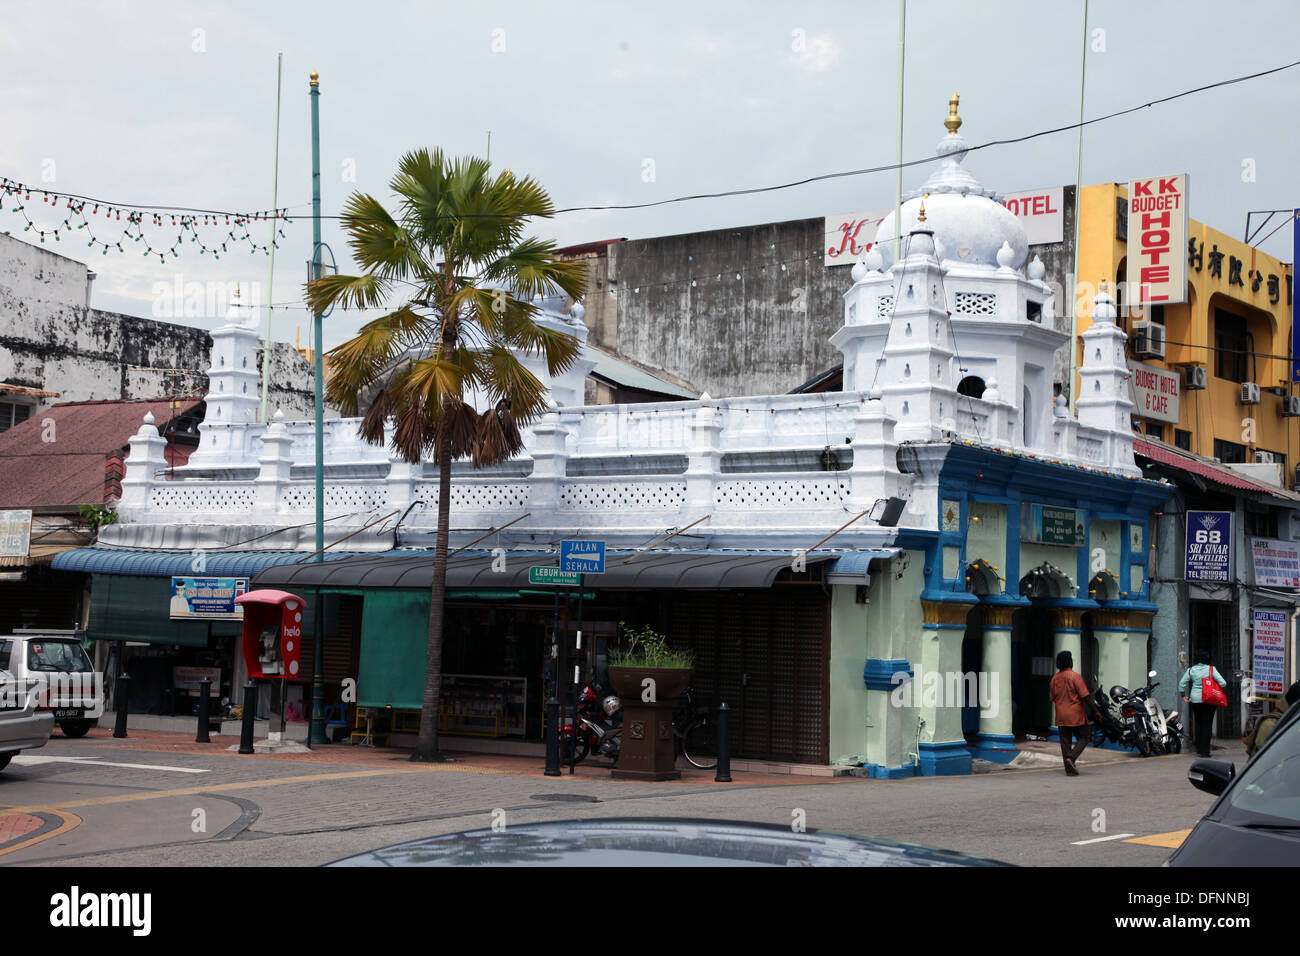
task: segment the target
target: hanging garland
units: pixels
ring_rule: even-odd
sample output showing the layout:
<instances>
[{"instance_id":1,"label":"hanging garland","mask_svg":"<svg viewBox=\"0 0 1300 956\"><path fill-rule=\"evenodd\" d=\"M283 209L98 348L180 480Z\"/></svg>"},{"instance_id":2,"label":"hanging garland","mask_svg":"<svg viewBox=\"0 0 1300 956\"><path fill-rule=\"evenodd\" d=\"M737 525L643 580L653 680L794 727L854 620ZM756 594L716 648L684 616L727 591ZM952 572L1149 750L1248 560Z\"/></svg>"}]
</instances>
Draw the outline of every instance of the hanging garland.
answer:
<instances>
[{"instance_id":1,"label":"hanging garland","mask_svg":"<svg viewBox=\"0 0 1300 956\"><path fill-rule=\"evenodd\" d=\"M43 244L48 236L61 243L63 233L81 232L87 239L86 246L100 249L105 256L111 248L124 253L130 247L124 243L143 244L143 257L157 256L163 264L168 256L177 259L188 235L190 244L198 244L200 255L211 253L215 260L232 247L247 243L249 252L270 255L270 249L279 247L276 237L269 243L258 243L251 237L251 223L277 220L286 225L291 224L286 208L248 213L197 213L185 214L115 206L83 198L58 194L31 187L0 176L0 198L6 211L20 215L25 223L23 231L34 233ZM52 227L43 227L28 214L27 207L35 194L52 210L57 210L61 199L67 211L61 223ZM106 240L96 237L89 216L102 216L112 229L126 217L118 238ZM176 229L174 240L169 243L157 243L145 233L145 222L156 229ZM204 241L199 228L226 228L226 238L211 244ZM278 238L285 238L284 230L278 224L275 230Z\"/></svg>"}]
</instances>

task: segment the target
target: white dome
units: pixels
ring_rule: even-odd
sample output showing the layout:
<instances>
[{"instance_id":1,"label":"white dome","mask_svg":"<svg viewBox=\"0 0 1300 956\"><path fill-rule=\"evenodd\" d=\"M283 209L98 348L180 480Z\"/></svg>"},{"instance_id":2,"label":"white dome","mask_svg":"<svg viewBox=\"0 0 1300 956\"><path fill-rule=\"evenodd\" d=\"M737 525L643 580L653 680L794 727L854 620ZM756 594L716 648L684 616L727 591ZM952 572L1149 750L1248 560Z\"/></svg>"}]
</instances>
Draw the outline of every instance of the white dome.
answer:
<instances>
[{"instance_id":1,"label":"white dome","mask_svg":"<svg viewBox=\"0 0 1300 956\"><path fill-rule=\"evenodd\" d=\"M1017 217L992 198L995 193L983 186L960 165L967 152L965 141L957 131L962 122L956 113L957 97L955 93L950 101L950 114L945 123L949 130L936 147L936 153L941 159L939 166L919 189L913 190L902 208L903 238L916 228L921 202L925 205L926 218L924 227L933 231L935 243L946 261L997 268L1001 265L997 255L1005 242L1014 254L1008 261L1012 268L1019 268L1027 258L1028 246L1026 234ZM880 224L875 241L887 270L893 264L894 213L890 212Z\"/></svg>"},{"instance_id":2,"label":"white dome","mask_svg":"<svg viewBox=\"0 0 1300 956\"><path fill-rule=\"evenodd\" d=\"M935 194L907 201L902 208L903 236L905 246L908 234L917 228L920 206L924 201L926 218L923 226L934 232L936 245L940 247L946 260L968 265L999 266L998 253L1004 243L1008 244L1014 253L1011 263L1013 268L1019 268L1027 257L1028 247L1026 233L1016 217L999 203L981 196L967 195ZM892 211L880 224L875 241L875 248L879 250L886 270L893 264L894 215Z\"/></svg>"}]
</instances>

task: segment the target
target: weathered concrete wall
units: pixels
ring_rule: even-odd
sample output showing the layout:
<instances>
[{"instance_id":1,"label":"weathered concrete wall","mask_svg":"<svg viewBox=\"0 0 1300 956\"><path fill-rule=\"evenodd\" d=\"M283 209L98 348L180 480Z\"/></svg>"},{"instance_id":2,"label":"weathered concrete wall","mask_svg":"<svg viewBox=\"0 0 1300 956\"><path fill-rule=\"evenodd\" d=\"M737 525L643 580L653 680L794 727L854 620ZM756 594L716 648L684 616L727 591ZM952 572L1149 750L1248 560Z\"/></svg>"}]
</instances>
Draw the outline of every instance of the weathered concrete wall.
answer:
<instances>
[{"instance_id":1,"label":"weathered concrete wall","mask_svg":"<svg viewBox=\"0 0 1300 956\"><path fill-rule=\"evenodd\" d=\"M848 267L825 268L822 261L823 222L821 218L624 242L610 247L609 275L618 302L616 351L645 364L664 368L716 397L787 392L842 359L827 339L843 322L842 296L851 282Z\"/></svg>"},{"instance_id":2,"label":"weathered concrete wall","mask_svg":"<svg viewBox=\"0 0 1300 956\"><path fill-rule=\"evenodd\" d=\"M843 359L827 340L843 321L843 294L851 287L850 266L824 266L824 220L819 218L617 243L609 246L607 269L592 265L593 290L600 305L589 306L586 320L597 343L643 363L665 369L717 397L787 392ZM1046 281L1058 284L1056 328L1070 331L1069 278L1073 265L1074 187L1064 189L1064 242L1030 247L1030 256L1039 255L1046 267ZM1068 356L1064 348L1057 353L1054 382L1065 381ZM613 290L617 314L611 315L602 280Z\"/></svg>"},{"instance_id":3,"label":"weathered concrete wall","mask_svg":"<svg viewBox=\"0 0 1300 956\"><path fill-rule=\"evenodd\" d=\"M206 393L211 337L204 329L87 308L88 272L86 265L10 237L0 235L0 381L58 393L59 397L38 400L36 410L60 401L158 398L169 394L170 376L160 369L183 369L179 391L190 394ZM288 417L309 417L313 407L312 368L288 343L273 343L270 406L283 408Z\"/></svg>"}]
</instances>

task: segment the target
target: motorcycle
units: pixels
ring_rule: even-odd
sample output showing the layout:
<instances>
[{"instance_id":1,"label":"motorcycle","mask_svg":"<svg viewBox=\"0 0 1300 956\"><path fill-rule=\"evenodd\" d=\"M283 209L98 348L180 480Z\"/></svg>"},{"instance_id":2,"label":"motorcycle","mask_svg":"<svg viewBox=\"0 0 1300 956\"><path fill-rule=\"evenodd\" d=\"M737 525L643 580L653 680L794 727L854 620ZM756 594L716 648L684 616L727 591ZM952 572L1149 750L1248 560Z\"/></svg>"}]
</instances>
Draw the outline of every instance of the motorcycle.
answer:
<instances>
[{"instance_id":1,"label":"motorcycle","mask_svg":"<svg viewBox=\"0 0 1300 956\"><path fill-rule=\"evenodd\" d=\"M1165 711L1159 706L1152 693L1159 684L1155 682L1133 692L1134 698L1141 701L1146 710L1154 735L1154 739L1159 743L1161 752L1172 753L1180 753L1182 748L1183 727L1177 711L1173 710ZM1149 678L1157 677L1157 672L1153 670L1148 673Z\"/></svg>"},{"instance_id":2,"label":"motorcycle","mask_svg":"<svg viewBox=\"0 0 1300 956\"><path fill-rule=\"evenodd\" d=\"M1143 757L1148 757L1155 753L1163 753L1164 749L1163 742L1157 739L1145 701L1121 685L1114 685L1110 691L1110 697L1120 708L1121 716L1132 735L1133 743Z\"/></svg>"},{"instance_id":3,"label":"motorcycle","mask_svg":"<svg viewBox=\"0 0 1300 956\"><path fill-rule=\"evenodd\" d=\"M1115 706L1100 686L1094 692L1093 698L1098 712L1094 725L1094 746L1100 747L1105 741L1131 748L1136 745L1132 730L1121 717Z\"/></svg>"},{"instance_id":4,"label":"motorcycle","mask_svg":"<svg viewBox=\"0 0 1300 956\"><path fill-rule=\"evenodd\" d=\"M577 730L575 734L573 717L566 717L561 725L560 742L562 760L580 762L593 752L616 761L620 751L622 706L619 696L613 694L602 696L600 685L589 682L582 688L576 712Z\"/></svg>"}]
</instances>

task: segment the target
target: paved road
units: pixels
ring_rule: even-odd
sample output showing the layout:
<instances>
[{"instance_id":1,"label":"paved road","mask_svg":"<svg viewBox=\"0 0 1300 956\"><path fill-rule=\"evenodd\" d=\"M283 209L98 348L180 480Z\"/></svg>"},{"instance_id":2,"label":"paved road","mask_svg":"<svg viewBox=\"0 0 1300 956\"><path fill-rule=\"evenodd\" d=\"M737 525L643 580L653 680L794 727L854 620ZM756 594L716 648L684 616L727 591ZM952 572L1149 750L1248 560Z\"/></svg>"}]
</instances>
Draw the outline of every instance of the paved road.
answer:
<instances>
[{"instance_id":1,"label":"paved road","mask_svg":"<svg viewBox=\"0 0 1300 956\"><path fill-rule=\"evenodd\" d=\"M1051 768L898 781L767 777L737 773L733 784L718 784L702 773L678 783L643 784L614 781L594 767L573 777L545 778L534 761L476 757L448 765L413 765L399 754L337 746L305 758L241 757L226 751L227 737L205 750L178 736L154 735L147 741L114 741L100 730L81 742L54 737L44 749L19 756L0 777L0 865L315 865L380 846L434 834L490 826L494 810L505 810L507 823L621 816L703 817L790 824L798 813L810 828L857 832L953 849L1024 865L1159 866L1213 800L1186 783L1187 755L1146 759L1099 752L1076 779ZM1241 762L1245 756L1238 745L1215 754Z\"/></svg>"}]
</instances>

